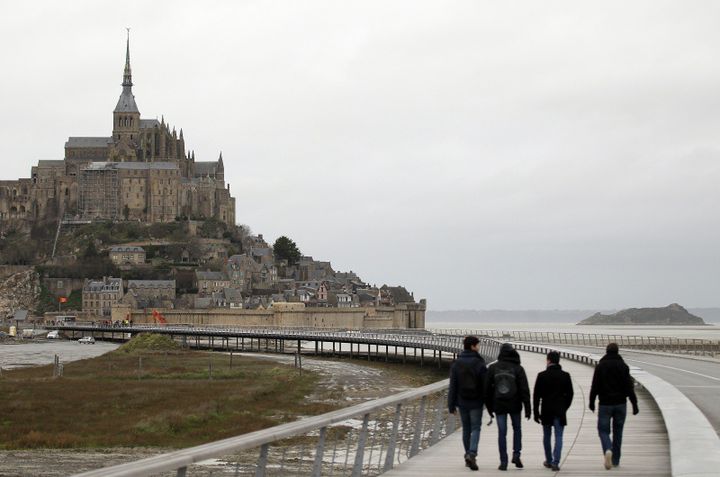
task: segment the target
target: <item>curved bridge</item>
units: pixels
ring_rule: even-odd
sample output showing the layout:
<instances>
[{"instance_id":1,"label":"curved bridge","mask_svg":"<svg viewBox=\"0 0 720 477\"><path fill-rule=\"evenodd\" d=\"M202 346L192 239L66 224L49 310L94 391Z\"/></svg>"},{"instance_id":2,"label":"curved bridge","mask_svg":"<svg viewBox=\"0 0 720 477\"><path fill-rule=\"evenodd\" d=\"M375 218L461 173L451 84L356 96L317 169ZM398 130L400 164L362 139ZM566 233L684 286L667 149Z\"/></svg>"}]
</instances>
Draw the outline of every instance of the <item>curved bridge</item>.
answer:
<instances>
[{"instance_id":1,"label":"curved bridge","mask_svg":"<svg viewBox=\"0 0 720 477\"><path fill-rule=\"evenodd\" d=\"M347 475L353 477L365 475L434 475L455 460L457 451L456 416L446 413L447 379L433 384L370 402L243 435L121 465L79 474L85 476L143 476L172 471L181 477L197 470L197 464L221 458L234 466L233 475L252 475L256 477L275 475ZM223 350L245 349L248 339L250 349L283 351L287 342L293 344L299 356L303 342L315 342L315 353L324 353L324 344L331 344L333 352L345 352L342 345L349 345L351 354L389 358L391 347L397 357L401 348L405 360L408 348L423 363L425 352L432 352L437 363L454 358L461 346L461 336L423 332L394 331L360 332L341 330L197 327L148 325L121 327L73 324L48 327L77 335L94 335L99 338L124 339L129 335L145 332L165 334L200 347ZM635 468L630 466L613 471L615 475L711 476L720 465L720 440L699 411L673 387L654 376L637 369L632 374L645 397L642 431L648 433L635 437L644 442L643 452L654 452L650 467ZM599 356L570 349L560 349L563 359L574 361L573 376L587 382ZM527 353L546 353L550 348L543 345L515 342L516 347L531 360L529 378L544 361L541 356ZM563 474L572 475L572 466L582 473L594 468L591 456L598 452L579 453L576 448L574 463L564 469ZM599 447L592 420L580 418L580 428L585 428L586 448L595 450ZM497 355L501 341L481 336L481 352L489 362ZM586 402L582 401L572 406L585 415ZM436 444L440 444L411 460L423 450ZM579 430L575 442L582 444L582 436ZM451 434L451 439L438 443ZM448 476L456 474L442 471Z\"/></svg>"},{"instance_id":2,"label":"curved bridge","mask_svg":"<svg viewBox=\"0 0 720 477\"><path fill-rule=\"evenodd\" d=\"M142 333L154 333L167 335L173 338L181 338L187 345L199 348L248 351L252 350L284 352L288 342L294 344L297 351L302 348L301 342L311 342L315 344L315 352L319 354L326 353L325 346L330 347L326 352L336 353L348 352L341 345L350 345L349 354L354 354L389 358L391 347L394 357L408 359L408 350L413 350L412 358L419 360L422 364L431 357L424 355L426 351L433 352L432 359L440 364L446 352L445 359L452 360L462 347L462 337L444 334L438 335L424 331L390 330L365 331L361 332L346 330L322 330L306 328L241 328L200 326L154 325L113 326L84 324L46 325L49 330L60 330L74 338L84 336L92 336L99 339L124 340L127 336ZM481 341L480 353L487 359L498 355L500 345L498 341L491 339Z\"/></svg>"}]
</instances>

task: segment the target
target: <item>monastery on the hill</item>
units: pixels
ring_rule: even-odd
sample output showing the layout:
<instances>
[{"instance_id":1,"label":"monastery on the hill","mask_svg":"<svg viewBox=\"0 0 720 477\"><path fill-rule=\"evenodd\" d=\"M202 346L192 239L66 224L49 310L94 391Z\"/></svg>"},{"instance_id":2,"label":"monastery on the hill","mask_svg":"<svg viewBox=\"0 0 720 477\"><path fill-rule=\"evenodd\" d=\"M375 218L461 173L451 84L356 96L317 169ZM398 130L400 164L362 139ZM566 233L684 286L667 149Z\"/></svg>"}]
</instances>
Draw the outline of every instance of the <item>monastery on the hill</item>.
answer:
<instances>
[{"instance_id":1,"label":"monastery on the hill","mask_svg":"<svg viewBox=\"0 0 720 477\"><path fill-rule=\"evenodd\" d=\"M113 113L112 135L107 137L69 137L65 145L65 154L63 160L41 160L31 170L31 177L0 182L0 227L16 221L35 222L54 221L59 217L71 217L83 220L139 220L145 222L170 222L179 217L198 218L215 218L230 225L235 225L235 200L230 194L229 185L225 186L222 153L216 162L196 162L194 154L186 151L182 128L179 134L162 120L142 119L132 91L132 81L128 37L122 92Z\"/></svg>"}]
</instances>

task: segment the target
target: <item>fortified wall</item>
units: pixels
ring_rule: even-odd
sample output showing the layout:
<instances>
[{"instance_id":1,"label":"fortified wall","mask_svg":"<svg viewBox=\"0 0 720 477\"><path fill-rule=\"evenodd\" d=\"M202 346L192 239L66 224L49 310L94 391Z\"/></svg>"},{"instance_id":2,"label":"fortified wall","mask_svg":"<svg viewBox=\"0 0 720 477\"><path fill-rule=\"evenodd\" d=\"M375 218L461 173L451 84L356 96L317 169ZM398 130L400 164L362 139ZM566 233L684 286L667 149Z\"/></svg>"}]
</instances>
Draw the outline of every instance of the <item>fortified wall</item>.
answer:
<instances>
[{"instance_id":1,"label":"fortified wall","mask_svg":"<svg viewBox=\"0 0 720 477\"><path fill-rule=\"evenodd\" d=\"M401 304L394 307L360 308L307 308L292 306L275 306L266 310L215 309L199 310L184 309L180 310L168 310L158 309L169 324L251 327L309 327L323 329L424 329L426 308L424 304ZM113 309L113 320L124 320L130 318L136 324L155 323L151 310L132 310L117 307Z\"/></svg>"}]
</instances>

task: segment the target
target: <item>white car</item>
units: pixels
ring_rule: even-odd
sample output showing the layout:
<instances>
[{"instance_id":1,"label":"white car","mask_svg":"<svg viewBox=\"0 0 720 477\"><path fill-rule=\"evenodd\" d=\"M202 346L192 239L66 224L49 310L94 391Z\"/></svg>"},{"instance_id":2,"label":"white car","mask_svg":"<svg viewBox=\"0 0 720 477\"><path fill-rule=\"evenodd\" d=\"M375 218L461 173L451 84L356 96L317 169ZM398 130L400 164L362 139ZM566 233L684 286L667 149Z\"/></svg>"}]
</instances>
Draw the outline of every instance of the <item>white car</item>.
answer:
<instances>
[{"instance_id":1,"label":"white car","mask_svg":"<svg viewBox=\"0 0 720 477\"><path fill-rule=\"evenodd\" d=\"M48 339L58 339L60 338L59 331L57 330L53 330L48 333L46 337Z\"/></svg>"},{"instance_id":2,"label":"white car","mask_svg":"<svg viewBox=\"0 0 720 477\"><path fill-rule=\"evenodd\" d=\"M91 336L85 336L87 337L80 338L78 341L78 343L83 344L95 344L95 339Z\"/></svg>"}]
</instances>

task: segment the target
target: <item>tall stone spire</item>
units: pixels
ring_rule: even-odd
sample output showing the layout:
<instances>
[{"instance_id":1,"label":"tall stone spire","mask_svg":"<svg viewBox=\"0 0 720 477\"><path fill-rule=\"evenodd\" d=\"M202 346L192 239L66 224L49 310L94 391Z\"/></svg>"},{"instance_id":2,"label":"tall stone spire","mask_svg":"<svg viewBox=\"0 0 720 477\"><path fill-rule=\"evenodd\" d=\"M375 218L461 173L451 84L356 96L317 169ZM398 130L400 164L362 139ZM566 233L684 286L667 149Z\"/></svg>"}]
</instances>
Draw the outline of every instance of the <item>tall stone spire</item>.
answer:
<instances>
[{"instance_id":1,"label":"tall stone spire","mask_svg":"<svg viewBox=\"0 0 720 477\"><path fill-rule=\"evenodd\" d=\"M127 31L126 60L124 70L123 81L122 85L123 89L120 97L114 112L129 113L139 113L132 91L132 77L130 64L129 43L129 27Z\"/></svg>"},{"instance_id":2,"label":"tall stone spire","mask_svg":"<svg viewBox=\"0 0 720 477\"><path fill-rule=\"evenodd\" d=\"M122 86L125 87L133 87L131 69L130 64L129 41L129 33L130 29L127 27L127 36L126 57L126 61L124 70L124 74Z\"/></svg>"}]
</instances>

